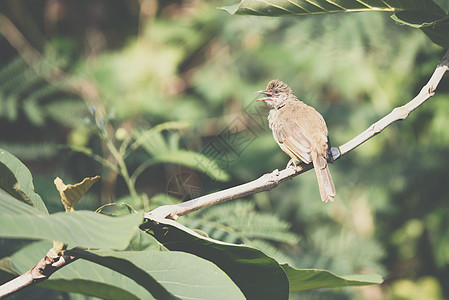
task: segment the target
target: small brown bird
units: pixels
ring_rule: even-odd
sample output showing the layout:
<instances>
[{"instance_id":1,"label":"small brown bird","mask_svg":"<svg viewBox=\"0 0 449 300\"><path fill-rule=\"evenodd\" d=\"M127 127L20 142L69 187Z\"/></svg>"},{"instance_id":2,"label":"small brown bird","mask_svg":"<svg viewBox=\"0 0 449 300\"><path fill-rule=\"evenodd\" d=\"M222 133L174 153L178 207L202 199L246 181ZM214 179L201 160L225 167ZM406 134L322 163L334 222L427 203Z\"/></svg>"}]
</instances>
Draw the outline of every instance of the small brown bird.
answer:
<instances>
[{"instance_id":1,"label":"small brown bird","mask_svg":"<svg viewBox=\"0 0 449 300\"><path fill-rule=\"evenodd\" d=\"M296 165L299 159L308 165L312 161L317 177L321 198L323 202L333 201L336 193L334 184L330 174L327 162L327 158L332 159L327 128L325 121L319 112L297 99L290 88L284 82L277 80L273 80L268 83L266 90L256 92L265 94L268 97L257 99L257 101L265 101L271 108L268 116L269 126L273 132L274 138L282 150L292 158L286 166Z\"/></svg>"}]
</instances>

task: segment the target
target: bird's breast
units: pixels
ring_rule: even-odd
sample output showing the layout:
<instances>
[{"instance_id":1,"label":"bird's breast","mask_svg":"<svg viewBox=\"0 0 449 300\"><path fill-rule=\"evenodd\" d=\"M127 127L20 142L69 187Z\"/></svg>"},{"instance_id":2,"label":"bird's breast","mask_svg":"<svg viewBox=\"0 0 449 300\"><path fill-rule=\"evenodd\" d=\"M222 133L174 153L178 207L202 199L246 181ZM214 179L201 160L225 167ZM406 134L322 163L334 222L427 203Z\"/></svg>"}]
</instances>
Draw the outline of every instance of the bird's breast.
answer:
<instances>
[{"instance_id":1,"label":"bird's breast","mask_svg":"<svg viewBox=\"0 0 449 300\"><path fill-rule=\"evenodd\" d=\"M271 129L272 127L274 122L275 122L278 112L277 110L273 109L272 108L269 112L268 116L269 126Z\"/></svg>"}]
</instances>

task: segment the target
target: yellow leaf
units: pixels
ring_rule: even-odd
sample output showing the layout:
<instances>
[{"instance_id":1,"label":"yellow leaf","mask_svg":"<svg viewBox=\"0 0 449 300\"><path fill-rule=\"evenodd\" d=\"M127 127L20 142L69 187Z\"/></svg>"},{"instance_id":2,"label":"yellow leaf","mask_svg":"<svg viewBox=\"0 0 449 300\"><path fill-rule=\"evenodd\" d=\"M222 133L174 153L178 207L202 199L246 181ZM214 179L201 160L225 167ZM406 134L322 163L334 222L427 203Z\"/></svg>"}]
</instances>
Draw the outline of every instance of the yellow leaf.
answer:
<instances>
[{"instance_id":1,"label":"yellow leaf","mask_svg":"<svg viewBox=\"0 0 449 300\"><path fill-rule=\"evenodd\" d=\"M74 211L77 203L80 199L101 176L97 176L93 177L87 177L81 182L76 184L70 185L65 185L62 180L58 176L54 181L54 183L61 196L61 201L64 206L66 211Z\"/></svg>"}]
</instances>

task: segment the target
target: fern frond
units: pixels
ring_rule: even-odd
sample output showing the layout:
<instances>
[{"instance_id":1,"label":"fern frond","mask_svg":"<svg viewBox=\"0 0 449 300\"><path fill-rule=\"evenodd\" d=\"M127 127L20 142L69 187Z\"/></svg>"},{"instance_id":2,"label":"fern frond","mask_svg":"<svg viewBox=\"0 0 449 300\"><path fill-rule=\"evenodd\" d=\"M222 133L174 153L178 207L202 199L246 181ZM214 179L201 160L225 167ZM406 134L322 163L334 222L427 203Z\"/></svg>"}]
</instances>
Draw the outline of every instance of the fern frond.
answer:
<instances>
[{"instance_id":1,"label":"fern frond","mask_svg":"<svg viewBox=\"0 0 449 300\"><path fill-rule=\"evenodd\" d=\"M45 111L47 116L61 124L65 125L69 127L75 127L80 122L80 118L84 115L87 109L86 104L78 98L62 98L55 101L50 102L45 105Z\"/></svg>"},{"instance_id":2,"label":"fern frond","mask_svg":"<svg viewBox=\"0 0 449 300\"><path fill-rule=\"evenodd\" d=\"M171 130L179 130L184 129L190 126L190 123L181 121L177 122L173 121L174 122L166 122L159 124L148 130L142 131L136 131L133 133L136 137L136 141L131 145L131 149L137 149L153 137L153 135L157 135L158 133L162 138L162 131Z\"/></svg>"},{"instance_id":3,"label":"fern frond","mask_svg":"<svg viewBox=\"0 0 449 300\"><path fill-rule=\"evenodd\" d=\"M251 246L260 250L269 256L273 258L279 263L292 263L292 259L291 259L279 248L265 241L255 239L257 240L251 240L246 243L247 245Z\"/></svg>"},{"instance_id":4,"label":"fern frond","mask_svg":"<svg viewBox=\"0 0 449 300\"><path fill-rule=\"evenodd\" d=\"M165 153L169 150L162 135L160 131L150 129L150 130L142 132L134 131L134 135L137 141L130 147L135 148L140 146L147 152L152 156L156 156L161 153Z\"/></svg>"},{"instance_id":5,"label":"fern frond","mask_svg":"<svg viewBox=\"0 0 449 300\"><path fill-rule=\"evenodd\" d=\"M14 59L5 66L4 67L0 69L0 81L1 85L0 86L0 91L2 86L3 85L16 75L16 74L21 72L28 67L27 63L19 56L18 57Z\"/></svg>"},{"instance_id":6,"label":"fern frond","mask_svg":"<svg viewBox=\"0 0 449 300\"><path fill-rule=\"evenodd\" d=\"M47 105L42 105L42 102L53 103L59 102L59 98L55 99L57 95L67 94L67 89L71 83L69 76L59 76L59 67L64 63L54 57L45 57L33 65L29 65L21 58L14 59L0 70L0 116L5 116L11 121L16 121L22 108L25 115L35 126L42 126L45 122L46 117L51 114L56 115L54 111L47 112ZM74 126L74 121L68 123L67 120L74 120L72 106L65 108L60 105L59 110L59 114L67 112L65 116L60 118L54 117L55 120L66 125L70 125ZM84 105L81 99L76 99L80 104ZM67 102L60 102L65 105ZM70 111L72 114L67 116Z\"/></svg>"},{"instance_id":7,"label":"fern frond","mask_svg":"<svg viewBox=\"0 0 449 300\"><path fill-rule=\"evenodd\" d=\"M289 231L289 224L273 215L256 211L255 206L252 202L236 201L238 202L224 204L210 208L192 218L188 218L187 225L192 228L197 228L204 231L213 238L232 243L249 243L255 240L261 240L291 244L296 244L299 240L298 236Z\"/></svg>"},{"instance_id":8,"label":"fern frond","mask_svg":"<svg viewBox=\"0 0 449 300\"><path fill-rule=\"evenodd\" d=\"M219 181L224 181L228 180L229 176L225 171L221 169L217 162L203 154L191 151L179 149L179 141L180 137L178 132L169 132L165 137L162 133L163 130L183 128L189 123L183 122L168 122L156 126L149 130L143 131L134 131L133 134L136 140L130 147L132 151L140 147L141 147L151 156L153 161L157 163L170 163L185 166L197 170L206 174L212 178Z\"/></svg>"},{"instance_id":9,"label":"fern frond","mask_svg":"<svg viewBox=\"0 0 449 300\"><path fill-rule=\"evenodd\" d=\"M18 98L10 95L8 95L3 99L4 101L4 114L7 118L8 120L13 121L17 119L18 115Z\"/></svg>"},{"instance_id":10,"label":"fern frond","mask_svg":"<svg viewBox=\"0 0 449 300\"><path fill-rule=\"evenodd\" d=\"M23 102L23 106L24 112L27 117L31 122L32 123L37 126L41 126L44 125L45 121L42 110L38 103L38 98L33 97L29 97Z\"/></svg>"}]
</instances>

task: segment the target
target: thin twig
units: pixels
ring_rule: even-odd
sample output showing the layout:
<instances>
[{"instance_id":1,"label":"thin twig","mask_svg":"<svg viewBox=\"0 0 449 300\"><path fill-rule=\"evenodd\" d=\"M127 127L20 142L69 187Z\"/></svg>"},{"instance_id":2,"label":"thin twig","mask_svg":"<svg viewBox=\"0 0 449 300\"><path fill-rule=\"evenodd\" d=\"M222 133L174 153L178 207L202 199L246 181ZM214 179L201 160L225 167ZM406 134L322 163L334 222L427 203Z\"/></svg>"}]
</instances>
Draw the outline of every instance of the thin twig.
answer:
<instances>
[{"instance_id":1,"label":"thin twig","mask_svg":"<svg viewBox=\"0 0 449 300\"><path fill-rule=\"evenodd\" d=\"M169 219L176 219L181 216L200 209L228 201L240 198L260 192L271 190L279 184L284 181L299 175L313 168L312 164L308 164L301 163L295 168L287 168L281 171L276 170L271 173L266 174L255 180L241 185L207 195L203 196L178 204L161 206L145 214L145 218L154 219L164 218ZM415 98L403 106L393 109L393 111L372 125L366 130L348 142L337 148L331 148L334 161L338 159L343 155L354 149L380 132L393 123L399 120L403 120L414 110L422 104L434 94L435 90L446 71L449 70L449 48L438 64L434 72L429 81Z\"/></svg>"},{"instance_id":2,"label":"thin twig","mask_svg":"<svg viewBox=\"0 0 449 300\"><path fill-rule=\"evenodd\" d=\"M77 259L72 256L62 255L58 255L52 247L41 261L32 268L25 273L6 283L0 286L0 299L28 286L36 284L47 279L55 272L66 265Z\"/></svg>"}]
</instances>

